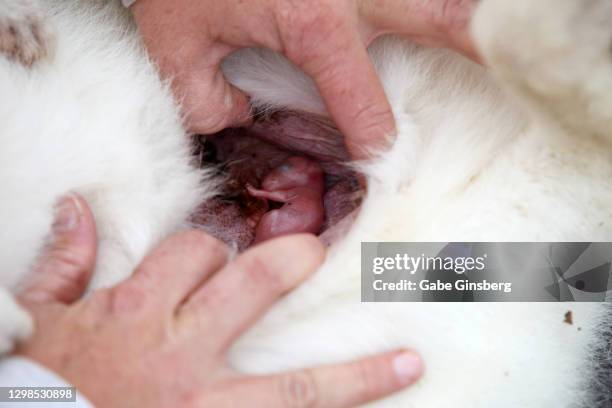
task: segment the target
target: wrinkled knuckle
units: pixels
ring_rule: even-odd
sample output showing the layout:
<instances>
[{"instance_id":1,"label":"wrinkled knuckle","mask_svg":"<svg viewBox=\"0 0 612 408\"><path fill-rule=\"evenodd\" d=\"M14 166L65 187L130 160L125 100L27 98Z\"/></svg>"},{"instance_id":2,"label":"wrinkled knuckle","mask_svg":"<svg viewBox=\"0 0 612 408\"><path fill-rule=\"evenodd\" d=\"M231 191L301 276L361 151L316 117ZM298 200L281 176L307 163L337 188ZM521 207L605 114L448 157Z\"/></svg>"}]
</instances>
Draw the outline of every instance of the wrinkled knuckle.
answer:
<instances>
[{"instance_id":1,"label":"wrinkled knuckle","mask_svg":"<svg viewBox=\"0 0 612 408\"><path fill-rule=\"evenodd\" d=\"M255 287L264 288L273 293L283 293L286 289L286 284L280 272L269 266L269 265L261 255L257 254L253 254L248 260L245 266L251 284Z\"/></svg>"},{"instance_id":2,"label":"wrinkled knuckle","mask_svg":"<svg viewBox=\"0 0 612 408\"><path fill-rule=\"evenodd\" d=\"M338 84L343 84L347 87L352 86L347 83L347 76L345 67L338 64L334 59L324 59L316 62L310 69L314 78L324 87L338 86Z\"/></svg>"},{"instance_id":3,"label":"wrinkled knuckle","mask_svg":"<svg viewBox=\"0 0 612 408\"><path fill-rule=\"evenodd\" d=\"M89 275L86 271L86 269L79 266L74 267L70 266L67 267L65 263L59 264L52 260L48 265L49 270L53 272L53 276L49 276L48 284L52 284L54 288L61 289L63 293L81 293L87 284Z\"/></svg>"},{"instance_id":4,"label":"wrinkled knuckle","mask_svg":"<svg viewBox=\"0 0 612 408\"><path fill-rule=\"evenodd\" d=\"M89 274L90 262L84 254L64 248L53 249L49 254L48 263L47 267L54 271L56 278L67 283L71 282L75 284L83 284L88 280Z\"/></svg>"},{"instance_id":5,"label":"wrinkled knuckle","mask_svg":"<svg viewBox=\"0 0 612 408\"><path fill-rule=\"evenodd\" d=\"M392 125L394 122L393 114L391 112L386 106L382 107L376 106L372 104L368 104L358 109L351 115L350 120L354 123L358 123L360 129L363 133L373 137L384 137L391 136L392 129Z\"/></svg>"},{"instance_id":6,"label":"wrinkled knuckle","mask_svg":"<svg viewBox=\"0 0 612 408\"><path fill-rule=\"evenodd\" d=\"M279 386L281 399L283 406L290 408L311 408L319 405L319 394L313 374L310 371L306 370L304 371L286 374L281 377Z\"/></svg>"}]
</instances>

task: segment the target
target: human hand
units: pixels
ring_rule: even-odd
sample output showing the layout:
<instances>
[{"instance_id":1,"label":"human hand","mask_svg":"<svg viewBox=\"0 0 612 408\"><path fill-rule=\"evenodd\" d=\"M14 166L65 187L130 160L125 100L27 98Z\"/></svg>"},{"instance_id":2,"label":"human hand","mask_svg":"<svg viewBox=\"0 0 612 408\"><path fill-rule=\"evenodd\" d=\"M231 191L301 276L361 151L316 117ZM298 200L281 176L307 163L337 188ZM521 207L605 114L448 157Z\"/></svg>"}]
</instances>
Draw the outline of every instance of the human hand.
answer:
<instances>
[{"instance_id":1,"label":"human hand","mask_svg":"<svg viewBox=\"0 0 612 408\"><path fill-rule=\"evenodd\" d=\"M358 0L362 18L369 36L369 42L381 35L390 33L399 35L426 46L452 49L475 61L480 63L480 58L471 37L469 27L472 15L479 0Z\"/></svg>"},{"instance_id":2,"label":"human hand","mask_svg":"<svg viewBox=\"0 0 612 408\"><path fill-rule=\"evenodd\" d=\"M347 147L354 159L366 158L369 152L385 148L395 131L394 118L380 82L368 57L366 46L377 36L387 33L397 33L427 44L452 47L469 56L476 55L468 34L467 27L474 0L317 0L303 1L281 0L225 0L138 0L131 8L148 52L158 64L163 77L172 78L175 94L182 100L188 127L194 133L210 134L229 126L242 124L249 119L249 105L246 96L226 82L220 69L221 60L231 52L243 47L260 46L282 53L297 66L313 78L331 116L345 136Z\"/></svg>"},{"instance_id":3,"label":"human hand","mask_svg":"<svg viewBox=\"0 0 612 408\"><path fill-rule=\"evenodd\" d=\"M93 292L85 300L77 300L87 283L95 259L95 229L92 216L83 199L72 197L60 207L73 217L62 216L64 223L56 223L55 238L47 255L43 257L33 280L25 288L19 299L33 315L37 327L33 337L19 346L17 353L43 364L68 380L97 406L165 406L340 407L357 405L392 393L416 381L422 371L422 363L414 353L396 351L350 363L321 367L277 375L249 376L232 371L225 359L225 353L234 340L253 323L281 296L296 286L318 267L324 258L324 250L316 238L304 234L272 240L252 248L227 264L228 248L213 238L197 231L184 232L168 238L147 256L128 280L114 287Z\"/></svg>"}]
</instances>

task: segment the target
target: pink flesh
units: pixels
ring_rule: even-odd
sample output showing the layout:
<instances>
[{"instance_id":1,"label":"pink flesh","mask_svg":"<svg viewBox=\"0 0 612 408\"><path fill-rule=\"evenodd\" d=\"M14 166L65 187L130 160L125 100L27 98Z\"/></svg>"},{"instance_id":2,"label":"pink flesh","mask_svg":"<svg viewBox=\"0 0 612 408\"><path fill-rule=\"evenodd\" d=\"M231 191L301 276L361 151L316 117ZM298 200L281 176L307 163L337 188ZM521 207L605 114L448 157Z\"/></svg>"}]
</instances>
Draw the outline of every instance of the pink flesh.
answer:
<instances>
[{"instance_id":1,"label":"pink flesh","mask_svg":"<svg viewBox=\"0 0 612 408\"><path fill-rule=\"evenodd\" d=\"M324 189L324 175L320 166L314 161L301 157L290 157L287 161L276 168L264 178L261 189L256 189L250 186L246 187L252 196L285 204L281 208L273 210L264 214L257 226L254 243L256 243L282 235L301 232L318 233L324 221L323 193Z\"/></svg>"},{"instance_id":2,"label":"pink flesh","mask_svg":"<svg viewBox=\"0 0 612 408\"><path fill-rule=\"evenodd\" d=\"M327 232L358 207L361 199L361 189L353 172L345 164L348 158L340 133L324 122L302 114L282 112L257 120L250 129L229 129L206 138L206 144L200 144L199 157L202 166L218 168L224 176L223 190L219 197L204 202L192 217L193 224L242 251L255 242L292 232L307 232L320 233ZM213 158L204 159L208 152ZM284 204L278 209L278 203Z\"/></svg>"}]
</instances>

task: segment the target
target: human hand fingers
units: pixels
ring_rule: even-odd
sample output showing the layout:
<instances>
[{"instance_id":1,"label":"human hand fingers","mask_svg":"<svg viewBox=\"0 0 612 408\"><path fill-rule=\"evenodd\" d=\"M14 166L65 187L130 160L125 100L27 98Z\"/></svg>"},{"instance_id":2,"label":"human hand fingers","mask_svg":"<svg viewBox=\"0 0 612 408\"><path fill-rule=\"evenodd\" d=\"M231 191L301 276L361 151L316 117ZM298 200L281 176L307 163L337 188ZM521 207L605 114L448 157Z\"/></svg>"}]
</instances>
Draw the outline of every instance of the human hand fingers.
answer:
<instances>
[{"instance_id":1,"label":"human hand fingers","mask_svg":"<svg viewBox=\"0 0 612 408\"><path fill-rule=\"evenodd\" d=\"M424 2L420 0L386 0L382 1L364 0L358 0L360 14L367 29L369 41L385 33L392 33L401 35L427 46L431 46L451 48L480 63L480 59L471 36L469 28L472 15L479 0L433 0Z\"/></svg>"},{"instance_id":2,"label":"human hand fingers","mask_svg":"<svg viewBox=\"0 0 612 408\"><path fill-rule=\"evenodd\" d=\"M171 236L162 242L146 256L128 280L120 284L116 290L136 292L142 294L156 311L173 315L180 304L210 276L221 268L228 261L229 249L225 244L209 235L197 230L189 230Z\"/></svg>"},{"instance_id":3,"label":"human hand fingers","mask_svg":"<svg viewBox=\"0 0 612 408\"><path fill-rule=\"evenodd\" d=\"M325 254L323 246L316 237L305 234L298 234L279 238L267 241L248 250L222 269L187 300L179 312L179 322L198 342L199 332L214 333L216 348L222 351L238 336L259 318L280 297L299 285L302 281L317 269L323 261ZM194 330L194 323L198 330Z\"/></svg>"},{"instance_id":4,"label":"human hand fingers","mask_svg":"<svg viewBox=\"0 0 612 408\"><path fill-rule=\"evenodd\" d=\"M421 376L424 370L423 363L418 355L411 351L395 351L346 363L319 367L276 375L248 377L235 382L212 406L245 406L273 408L296 407L321 407L330 408L353 407L381 398L398 391L416 382Z\"/></svg>"},{"instance_id":5,"label":"human hand fingers","mask_svg":"<svg viewBox=\"0 0 612 408\"><path fill-rule=\"evenodd\" d=\"M388 101L381 83L368 55L357 11L349 2L317 2L316 6L303 3L287 7L287 11L278 11L282 17L278 19L280 36L286 56L313 79L333 119L345 136L345 142L349 151L354 159L366 159L371 157L373 153L383 151L390 146L395 134L395 121Z\"/></svg>"},{"instance_id":6,"label":"human hand fingers","mask_svg":"<svg viewBox=\"0 0 612 408\"><path fill-rule=\"evenodd\" d=\"M95 265L97 241L95 223L92 213L84 199L79 196L71 194L62 198L56 206L55 220L52 226L52 234L50 242L39 259L29 279L25 283L17 298L25 303L72 303L81 297L88 283Z\"/></svg>"},{"instance_id":7,"label":"human hand fingers","mask_svg":"<svg viewBox=\"0 0 612 408\"><path fill-rule=\"evenodd\" d=\"M245 95L226 81L220 69L220 62L233 48L215 40L209 31L210 27L206 27L206 19L198 15L199 5L188 0L175 2L170 9L166 0L146 0L136 2L131 8L142 38L149 55L157 65L162 78L170 80L176 98L180 103L188 130L193 133L209 134L214 133L226 127L242 125L250 120L250 106Z\"/></svg>"}]
</instances>

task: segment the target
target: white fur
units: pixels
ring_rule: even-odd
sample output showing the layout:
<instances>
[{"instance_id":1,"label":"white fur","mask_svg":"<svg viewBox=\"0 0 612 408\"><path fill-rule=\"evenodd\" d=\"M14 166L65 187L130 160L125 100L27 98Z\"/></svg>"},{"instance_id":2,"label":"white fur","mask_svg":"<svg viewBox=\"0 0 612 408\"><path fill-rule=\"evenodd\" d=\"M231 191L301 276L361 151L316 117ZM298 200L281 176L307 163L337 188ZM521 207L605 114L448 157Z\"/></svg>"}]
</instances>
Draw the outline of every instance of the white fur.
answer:
<instances>
[{"instance_id":1,"label":"white fur","mask_svg":"<svg viewBox=\"0 0 612 408\"><path fill-rule=\"evenodd\" d=\"M603 304L524 303L520 304L360 304L360 241L598 241L612 238L612 149L609 144L612 94L611 56L607 47L612 36L612 11L605 0L584 1L589 7L579 8L573 0L488 0L479 8L474 25L475 36L492 72L449 52L419 48L397 40L382 40L371 49L399 125L398 139L391 151L365 166L370 192L349 235L332 247L326 263L316 275L278 305L232 351L231 362L242 370L261 373L339 361L398 347L413 347L421 352L427 364L427 375L413 388L379 404L383 406L445 407L550 407L589 406L587 387L593 376L592 350L600 340L597 331L610 315ZM188 147L167 89L161 86L138 44L133 28L117 7L94 1L52 0L50 22L57 28L58 48L53 61L27 70L0 57L0 189L5 196L0 202L0 284L12 288L27 273L48 232L53 202L66 191L78 191L90 201L100 228L100 255L94 286L108 285L124 277L154 243L182 224L191 208L209 192L197 188L200 173L188 165ZM264 51L241 51L224 64L226 75L262 106L295 108L320 113L323 107L311 82L282 59ZM573 310L574 326L562 323L566 310ZM7 336L24 332L0 327Z\"/></svg>"},{"instance_id":2,"label":"white fur","mask_svg":"<svg viewBox=\"0 0 612 408\"><path fill-rule=\"evenodd\" d=\"M37 60L53 54L54 38L53 32L50 26L45 23L45 18L36 0L0 0L0 52L26 65L30 65Z\"/></svg>"},{"instance_id":3,"label":"white fur","mask_svg":"<svg viewBox=\"0 0 612 408\"><path fill-rule=\"evenodd\" d=\"M47 5L50 9L49 23L54 25L60 38L53 64L40 63L29 69L0 57L0 151L2 198L0 202L0 285L14 289L28 272L45 241L53 215L53 205L61 195L71 191L79 192L88 200L96 217L99 242L97 272L90 285L97 287L112 284L125 277L157 241L182 226L189 214L212 190L206 191L198 185L203 175L189 164L190 147L168 89L159 82L156 72L146 58L127 16L116 6L93 2L54 1Z\"/></svg>"}]
</instances>

